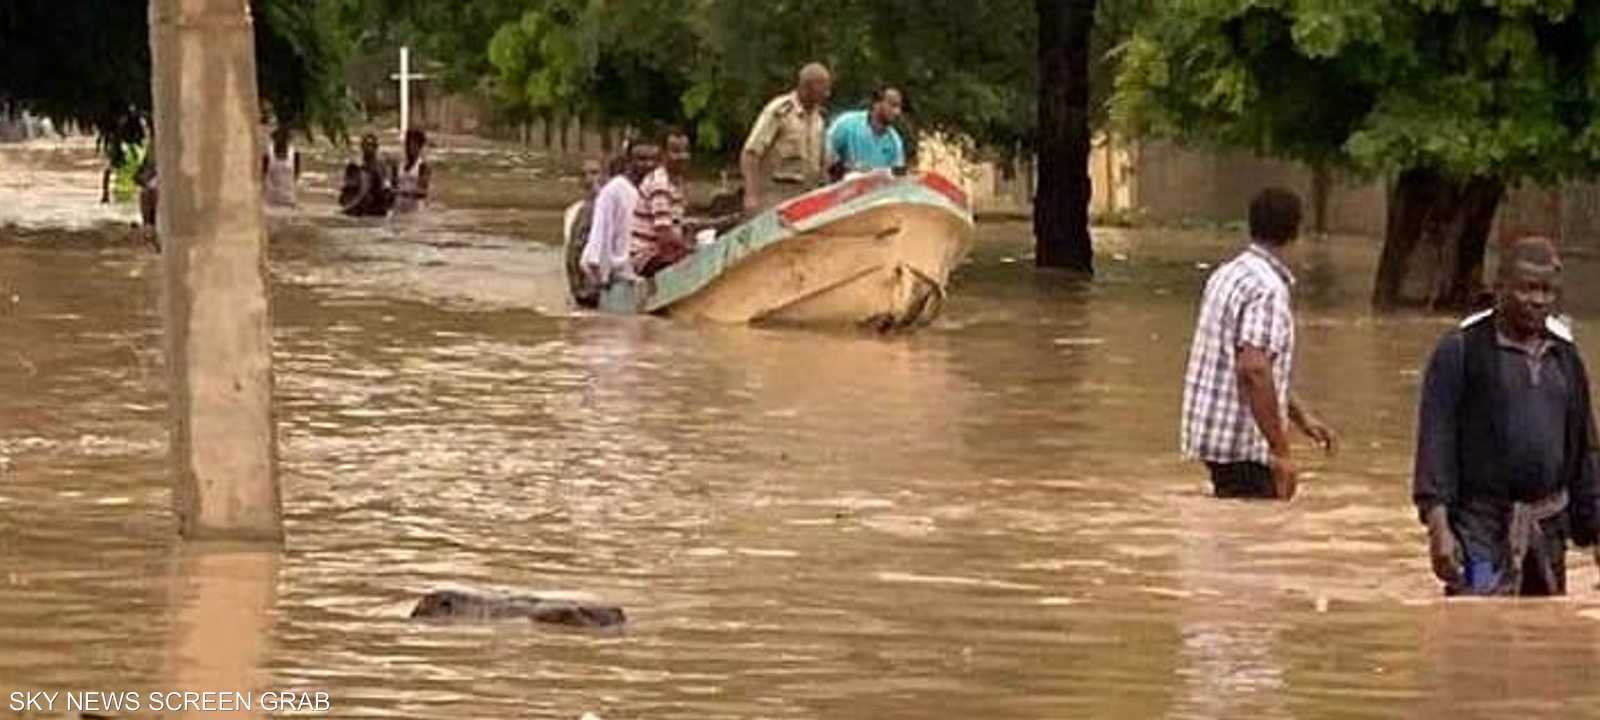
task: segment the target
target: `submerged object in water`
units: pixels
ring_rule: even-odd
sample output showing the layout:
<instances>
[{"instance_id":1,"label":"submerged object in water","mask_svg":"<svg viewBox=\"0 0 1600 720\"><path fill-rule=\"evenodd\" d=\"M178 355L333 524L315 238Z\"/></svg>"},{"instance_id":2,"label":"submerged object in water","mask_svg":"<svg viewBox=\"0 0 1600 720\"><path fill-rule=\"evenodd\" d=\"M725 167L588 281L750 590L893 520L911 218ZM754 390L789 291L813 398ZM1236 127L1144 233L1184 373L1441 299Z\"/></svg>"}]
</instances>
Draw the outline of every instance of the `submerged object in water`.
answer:
<instances>
[{"instance_id":1,"label":"submerged object in water","mask_svg":"<svg viewBox=\"0 0 1600 720\"><path fill-rule=\"evenodd\" d=\"M620 607L532 596L497 598L456 591L434 591L422 597L411 612L411 618L442 618L484 620L526 618L538 622L579 627L609 627L626 623L625 614Z\"/></svg>"}]
</instances>

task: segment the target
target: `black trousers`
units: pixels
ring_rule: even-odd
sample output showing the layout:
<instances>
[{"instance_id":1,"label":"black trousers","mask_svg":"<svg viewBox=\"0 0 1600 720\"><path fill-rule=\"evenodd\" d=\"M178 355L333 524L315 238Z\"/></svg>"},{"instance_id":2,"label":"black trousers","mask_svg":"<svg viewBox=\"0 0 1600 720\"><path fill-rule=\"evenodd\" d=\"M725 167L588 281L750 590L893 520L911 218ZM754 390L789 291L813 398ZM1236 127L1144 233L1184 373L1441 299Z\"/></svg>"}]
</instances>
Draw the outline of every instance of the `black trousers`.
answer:
<instances>
[{"instance_id":1,"label":"black trousers","mask_svg":"<svg viewBox=\"0 0 1600 720\"><path fill-rule=\"evenodd\" d=\"M1220 498L1245 499L1277 499L1277 493L1270 468L1264 464L1246 461L1231 463L1207 463L1211 476L1215 497Z\"/></svg>"}]
</instances>

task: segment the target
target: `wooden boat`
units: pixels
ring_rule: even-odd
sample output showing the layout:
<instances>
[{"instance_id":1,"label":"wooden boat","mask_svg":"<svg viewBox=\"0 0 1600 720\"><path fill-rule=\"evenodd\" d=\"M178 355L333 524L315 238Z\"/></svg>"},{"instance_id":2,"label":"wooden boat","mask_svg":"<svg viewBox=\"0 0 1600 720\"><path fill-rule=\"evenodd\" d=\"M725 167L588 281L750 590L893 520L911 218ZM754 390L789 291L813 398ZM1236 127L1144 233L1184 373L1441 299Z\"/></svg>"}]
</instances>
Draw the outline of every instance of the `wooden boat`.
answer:
<instances>
[{"instance_id":1,"label":"wooden boat","mask_svg":"<svg viewBox=\"0 0 1600 720\"><path fill-rule=\"evenodd\" d=\"M613 283L600 292L598 309L614 313L647 313L728 323L863 325L884 331L924 325L937 318L945 303L950 274L971 249L975 225L965 192L940 175L929 173L895 176L885 171L857 176L792 199L753 218L700 247L688 257L641 283ZM574 258L585 238L576 236L581 228L570 211L565 219L569 258ZM569 261L569 283L577 264Z\"/></svg>"}]
</instances>

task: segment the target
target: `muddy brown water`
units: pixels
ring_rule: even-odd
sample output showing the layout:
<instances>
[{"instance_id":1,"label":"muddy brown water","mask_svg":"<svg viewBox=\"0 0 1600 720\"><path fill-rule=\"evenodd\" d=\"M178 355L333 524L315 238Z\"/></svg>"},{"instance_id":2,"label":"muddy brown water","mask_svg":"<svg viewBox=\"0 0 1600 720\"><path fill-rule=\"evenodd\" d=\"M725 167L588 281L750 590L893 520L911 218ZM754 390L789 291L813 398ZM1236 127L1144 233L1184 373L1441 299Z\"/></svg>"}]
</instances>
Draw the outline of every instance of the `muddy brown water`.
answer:
<instances>
[{"instance_id":1,"label":"muddy brown water","mask_svg":"<svg viewBox=\"0 0 1600 720\"><path fill-rule=\"evenodd\" d=\"M193 655L212 643L257 643L262 660L245 690L327 691L333 717L768 718L1246 718L1597 717L1600 601L1593 564L1574 551L1569 599L1512 603L1440 601L1407 497L1419 365L1448 320L1367 313L1374 244L1357 238L1308 239L1299 251L1300 392L1344 433L1344 453L1326 460L1299 443L1308 476L1293 504L1226 504L1207 499L1203 474L1176 456L1181 370L1204 269L1237 248L1237 232L1105 231L1099 234L1101 277L1089 287L1031 269L1026 225L986 224L973 260L960 270L945 317L913 337L711 326L576 314L566 309L554 241L560 212L459 200L527 181L562 190L513 162L445 177L462 186L422 219L360 223L333 217L323 188L298 215L272 217L276 361L287 544L274 562L246 567L183 559L164 470L165 414L156 256L114 236L136 210L96 204L98 173L80 146L67 153L0 149L0 328L0 716L14 691L157 690L214 669ZM628 608L628 630L603 635L526 626L417 623L405 617L418 594L441 588L585 593ZM1571 306L1587 356L1597 352L1594 268L1574 262Z\"/></svg>"}]
</instances>

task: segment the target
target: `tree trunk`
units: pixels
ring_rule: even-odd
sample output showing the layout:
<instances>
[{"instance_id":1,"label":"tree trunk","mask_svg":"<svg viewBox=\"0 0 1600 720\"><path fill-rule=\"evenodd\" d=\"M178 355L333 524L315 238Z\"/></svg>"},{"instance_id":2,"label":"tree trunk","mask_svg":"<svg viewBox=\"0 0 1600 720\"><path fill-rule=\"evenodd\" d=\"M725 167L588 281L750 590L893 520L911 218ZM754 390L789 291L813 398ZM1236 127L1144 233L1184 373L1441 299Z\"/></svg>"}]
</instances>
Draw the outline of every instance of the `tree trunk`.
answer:
<instances>
[{"instance_id":1,"label":"tree trunk","mask_svg":"<svg viewBox=\"0 0 1600 720\"><path fill-rule=\"evenodd\" d=\"M1446 283L1434 296L1433 307L1437 310L1458 310L1473 308L1488 291L1483 276L1484 257L1496 213L1505 193L1504 183L1499 180L1480 176L1470 179L1462 189L1457 210L1452 217L1447 236L1455 241L1445 246L1455 249L1454 262L1447 266L1450 270Z\"/></svg>"},{"instance_id":2,"label":"tree trunk","mask_svg":"<svg viewBox=\"0 0 1600 720\"><path fill-rule=\"evenodd\" d=\"M1391 191L1385 241L1371 302L1379 310L1408 306L1424 306L1436 311L1459 311L1473 307L1484 293L1483 262L1494 217L1506 188L1498 178L1479 176L1463 179L1450 178L1430 169L1414 168L1403 171ZM1417 293L1407 293L1407 279L1415 280L1414 269L1427 270Z\"/></svg>"},{"instance_id":3,"label":"tree trunk","mask_svg":"<svg viewBox=\"0 0 1600 720\"><path fill-rule=\"evenodd\" d=\"M1327 234L1327 212L1329 199L1332 188L1332 169L1325 163L1319 162L1312 167L1312 175L1313 230L1318 236Z\"/></svg>"},{"instance_id":4,"label":"tree trunk","mask_svg":"<svg viewBox=\"0 0 1600 720\"><path fill-rule=\"evenodd\" d=\"M1095 0L1036 0L1039 28L1038 58L1040 70L1038 132L1038 188L1034 200L1034 224L1037 267L1067 268L1092 275L1094 271L1088 212L1092 189L1089 174L1090 140L1089 117L1089 44L1095 16Z\"/></svg>"}]
</instances>

